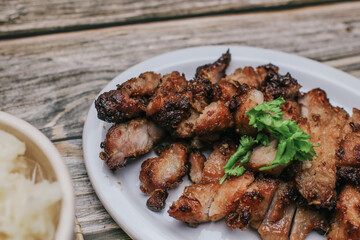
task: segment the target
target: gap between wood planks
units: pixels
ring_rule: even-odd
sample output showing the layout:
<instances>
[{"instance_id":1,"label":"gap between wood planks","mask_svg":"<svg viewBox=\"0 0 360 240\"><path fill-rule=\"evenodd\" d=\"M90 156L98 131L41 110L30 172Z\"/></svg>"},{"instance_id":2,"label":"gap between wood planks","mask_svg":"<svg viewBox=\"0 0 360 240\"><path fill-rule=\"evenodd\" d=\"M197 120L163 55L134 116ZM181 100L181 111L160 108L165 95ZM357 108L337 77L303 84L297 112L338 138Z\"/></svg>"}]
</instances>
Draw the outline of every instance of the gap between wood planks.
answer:
<instances>
[{"instance_id":1,"label":"gap between wood planks","mask_svg":"<svg viewBox=\"0 0 360 240\"><path fill-rule=\"evenodd\" d=\"M279 6L268 6L270 7L262 6L250 7L242 9L230 9L223 11L211 11L206 13L182 15L174 16L155 17L146 19L131 20L124 22L123 21L107 23L98 23L89 25L83 24L75 26L70 26L60 27L56 29L42 29L35 32L20 32L11 33L7 36L0 36L0 41L5 40L23 38L37 36L60 33L64 33L77 31L97 29L119 26L140 24L154 22L159 22L173 20L186 19L200 17L206 17L223 15L230 14L241 14L248 13L267 12L282 11L302 8L319 6L329 4L335 4L349 2L353 2L357 0L345 0L341 1L331 0L323 0L325 1L313 2L297 2Z\"/></svg>"}]
</instances>

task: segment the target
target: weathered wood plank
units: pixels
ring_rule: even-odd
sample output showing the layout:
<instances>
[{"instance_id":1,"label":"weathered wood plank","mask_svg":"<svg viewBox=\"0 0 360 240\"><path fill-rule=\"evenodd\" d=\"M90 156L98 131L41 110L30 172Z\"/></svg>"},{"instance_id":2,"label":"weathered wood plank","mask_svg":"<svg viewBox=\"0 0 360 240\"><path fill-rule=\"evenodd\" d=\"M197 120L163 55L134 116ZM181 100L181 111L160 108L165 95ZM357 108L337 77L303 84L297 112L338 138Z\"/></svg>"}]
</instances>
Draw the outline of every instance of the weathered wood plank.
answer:
<instances>
[{"instance_id":1,"label":"weathered wood plank","mask_svg":"<svg viewBox=\"0 0 360 240\"><path fill-rule=\"evenodd\" d=\"M55 145L60 152L70 172L73 182L75 197L75 212L78 223L81 229L76 228L76 232L80 232L77 236L84 234L85 239L129 239L129 238L112 219L104 208L94 192L86 171L82 152L81 139L75 139L55 143Z\"/></svg>"},{"instance_id":2,"label":"weathered wood plank","mask_svg":"<svg viewBox=\"0 0 360 240\"><path fill-rule=\"evenodd\" d=\"M126 26L59 34L0 42L0 109L29 121L53 140L80 137L87 112L96 95L104 85L122 71L139 62L159 54L180 48L203 45L222 44L246 45L281 50L323 61L360 56L360 2L320 6L294 10L264 13L257 13L211 17L201 17L192 19ZM357 62L341 68L347 71L360 70Z\"/></svg>"},{"instance_id":3,"label":"weathered wood plank","mask_svg":"<svg viewBox=\"0 0 360 240\"><path fill-rule=\"evenodd\" d=\"M272 7L277 7L300 6L306 4L311 4L327 2L332 2L332 0L263 0L256 1L246 0L239 1L235 0L222 1L220 0L202 0L198 1L186 0L174 0L170 1L160 0L153 1L147 0L136 1L120 0L107 0L103 1L91 0L84 1L66 0L34 0L30 1L22 0L0 0L0 37L9 37L50 32L63 31L93 27L146 21L150 21L173 18L186 17L198 15L261 9Z\"/></svg>"}]
</instances>

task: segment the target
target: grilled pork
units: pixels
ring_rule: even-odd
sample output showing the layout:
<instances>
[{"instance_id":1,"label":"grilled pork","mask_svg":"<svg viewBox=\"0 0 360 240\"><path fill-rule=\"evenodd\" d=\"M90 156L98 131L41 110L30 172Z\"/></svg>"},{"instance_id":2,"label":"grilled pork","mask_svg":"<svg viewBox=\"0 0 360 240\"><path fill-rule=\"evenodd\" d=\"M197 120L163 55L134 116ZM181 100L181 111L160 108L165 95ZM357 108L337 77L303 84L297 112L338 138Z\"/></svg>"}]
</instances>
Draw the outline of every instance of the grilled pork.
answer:
<instances>
[{"instance_id":1,"label":"grilled pork","mask_svg":"<svg viewBox=\"0 0 360 240\"><path fill-rule=\"evenodd\" d=\"M224 131L229 128L233 125L233 116L229 110L222 101L218 101L212 103L204 108L203 112L197 119L195 125L195 131L197 135L203 138L209 139L213 139L216 134Z\"/></svg>"},{"instance_id":2,"label":"grilled pork","mask_svg":"<svg viewBox=\"0 0 360 240\"><path fill-rule=\"evenodd\" d=\"M226 53L222 54L222 56L217 60L213 63L204 65L203 66L199 66L196 71L195 78L200 79L207 79L213 84L219 82L221 78L225 77L225 71L229 64L231 60L231 56L228 50Z\"/></svg>"},{"instance_id":3,"label":"grilled pork","mask_svg":"<svg viewBox=\"0 0 360 240\"><path fill-rule=\"evenodd\" d=\"M209 213L209 217L211 221L217 221L223 218L232 211L234 211L237 205L236 204L246 191L248 187L254 180L254 174L247 172L240 177L235 177L228 179L224 182L223 182L218 190L210 207Z\"/></svg>"},{"instance_id":4,"label":"grilled pork","mask_svg":"<svg viewBox=\"0 0 360 240\"><path fill-rule=\"evenodd\" d=\"M120 85L118 85L116 90L112 90L104 93L99 96L95 102L95 106L97 110L99 119L109 122L121 123L140 116L143 116L146 106L148 99L153 93L155 89L159 84L161 75L151 72L141 73L138 78L133 78L127 81Z\"/></svg>"},{"instance_id":5,"label":"grilled pork","mask_svg":"<svg viewBox=\"0 0 360 240\"><path fill-rule=\"evenodd\" d=\"M200 183L203 177L203 172L204 164L206 160L206 157L199 151L195 151L191 152L189 157L190 169L189 175L192 182L195 183Z\"/></svg>"},{"instance_id":6,"label":"grilled pork","mask_svg":"<svg viewBox=\"0 0 360 240\"><path fill-rule=\"evenodd\" d=\"M102 143L101 145L104 149L104 151L100 153L100 158L105 161L109 169L117 169L125 166L127 160L137 157L150 151L154 145L160 140L164 133L162 129L158 128L154 123L146 119L142 118L129 121L130 122L116 124L109 129L106 135L106 139Z\"/></svg>"},{"instance_id":7,"label":"grilled pork","mask_svg":"<svg viewBox=\"0 0 360 240\"><path fill-rule=\"evenodd\" d=\"M263 240L280 240L282 239L287 240L289 235L291 225L294 214L295 213L296 205L295 201L297 197L296 189L294 184L290 183L280 183L279 187L275 194L265 218L259 227L258 230Z\"/></svg>"},{"instance_id":8,"label":"grilled pork","mask_svg":"<svg viewBox=\"0 0 360 240\"><path fill-rule=\"evenodd\" d=\"M299 90L301 86L297 81L296 79L292 78L292 77L289 72L285 75L280 75L279 73L275 72L269 72L266 77L262 84L260 89L264 94L268 102L279 97L283 97L285 99L289 98L293 98L299 94Z\"/></svg>"},{"instance_id":9,"label":"grilled pork","mask_svg":"<svg viewBox=\"0 0 360 240\"><path fill-rule=\"evenodd\" d=\"M299 205L296 210L295 216L294 218L290 236L290 240L305 240L306 236L314 229L320 229L325 232L328 232L329 228L328 215L329 215L328 211L323 209L319 210L310 207L305 205Z\"/></svg>"},{"instance_id":10,"label":"grilled pork","mask_svg":"<svg viewBox=\"0 0 360 240\"><path fill-rule=\"evenodd\" d=\"M149 117L162 127L168 130L172 131L177 128L179 123L191 116L190 107L191 107L190 102L191 96L190 92L186 91L187 86L187 82L184 76L179 74L180 73L175 71L169 74L163 76L159 85L146 108L146 116Z\"/></svg>"},{"instance_id":11,"label":"grilled pork","mask_svg":"<svg viewBox=\"0 0 360 240\"><path fill-rule=\"evenodd\" d=\"M252 108L264 102L264 96L262 92L255 89L251 89L244 94L240 96L237 97L236 102L237 100L239 106L236 110L234 114L234 116L236 131L237 132L241 135L256 135L257 131L255 128L249 125L249 119L247 115L246 117L246 112Z\"/></svg>"},{"instance_id":12,"label":"grilled pork","mask_svg":"<svg viewBox=\"0 0 360 240\"><path fill-rule=\"evenodd\" d=\"M279 183L278 181L271 178L260 177L255 180L248 188L245 192L240 199L235 211L230 213L226 217L226 224L233 229L239 228L243 230L247 229L249 225L256 229L258 229L265 216L267 212L272 199L278 187Z\"/></svg>"},{"instance_id":13,"label":"grilled pork","mask_svg":"<svg viewBox=\"0 0 360 240\"><path fill-rule=\"evenodd\" d=\"M320 157L314 157L313 161L307 161L302 164L297 173L296 180L298 188L302 196L307 199L310 205L316 205L322 207L334 207L336 194L335 190L336 178L336 169L335 165L336 159L335 150L342 137L342 130L348 121L349 115L342 109L337 107L333 107L329 102L324 91L319 89L315 89L305 94L300 101L302 105L302 115L307 118L309 124L311 140L314 145L320 144L320 147L315 147L316 154Z\"/></svg>"},{"instance_id":14,"label":"grilled pork","mask_svg":"<svg viewBox=\"0 0 360 240\"><path fill-rule=\"evenodd\" d=\"M203 173L203 177L202 182L206 183L211 182L219 182L220 180L224 175L225 174L224 167L228 159L234 154L236 150L236 146L232 141L228 140L224 140L215 144L213 152L210 155L208 159L204 164Z\"/></svg>"},{"instance_id":15,"label":"grilled pork","mask_svg":"<svg viewBox=\"0 0 360 240\"><path fill-rule=\"evenodd\" d=\"M182 181L182 177L189 171L186 165L188 152L188 148L184 144L178 143L173 143L168 150L164 151L159 157L155 158L151 158L142 163L140 174L140 181L141 183L140 190L146 194L150 194L151 196L148 202L148 207L150 204L152 210L157 210L164 206L163 202L165 201L167 195L163 192L175 187ZM161 203L159 207L155 204L157 203L156 199L159 198L163 201L157 201Z\"/></svg>"},{"instance_id":16,"label":"grilled pork","mask_svg":"<svg viewBox=\"0 0 360 240\"><path fill-rule=\"evenodd\" d=\"M200 223L206 222L210 221L209 214L210 207L213 201L214 197L218 190L221 185L217 182L212 182L214 183L195 184L185 187L184 192L180 198L172 204L168 211L169 215L174 218L178 220L182 221L188 224L193 227L197 226Z\"/></svg>"},{"instance_id":17,"label":"grilled pork","mask_svg":"<svg viewBox=\"0 0 360 240\"><path fill-rule=\"evenodd\" d=\"M342 190L337 202L335 219L331 226L331 230L328 235L328 240L351 240L360 239L360 191L359 187L354 187L350 185L346 185Z\"/></svg>"}]
</instances>

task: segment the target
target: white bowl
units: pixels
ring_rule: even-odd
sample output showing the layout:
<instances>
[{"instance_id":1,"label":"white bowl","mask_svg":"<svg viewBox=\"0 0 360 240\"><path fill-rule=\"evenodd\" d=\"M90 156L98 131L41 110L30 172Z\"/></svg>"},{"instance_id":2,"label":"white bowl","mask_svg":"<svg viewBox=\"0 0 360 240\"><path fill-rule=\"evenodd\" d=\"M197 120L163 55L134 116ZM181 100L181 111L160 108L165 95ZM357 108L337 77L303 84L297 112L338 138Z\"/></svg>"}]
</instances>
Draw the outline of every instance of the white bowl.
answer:
<instances>
[{"instance_id":1,"label":"white bowl","mask_svg":"<svg viewBox=\"0 0 360 240\"><path fill-rule=\"evenodd\" d=\"M56 231L55 240L68 240L72 239L74 230L74 193L71 178L68 170L58 151L48 138L37 129L28 123L7 113L0 111L0 129L1 129L15 136L26 144L26 151L25 155L38 162L43 167L50 179L59 181L62 192L62 198L59 222Z\"/></svg>"}]
</instances>

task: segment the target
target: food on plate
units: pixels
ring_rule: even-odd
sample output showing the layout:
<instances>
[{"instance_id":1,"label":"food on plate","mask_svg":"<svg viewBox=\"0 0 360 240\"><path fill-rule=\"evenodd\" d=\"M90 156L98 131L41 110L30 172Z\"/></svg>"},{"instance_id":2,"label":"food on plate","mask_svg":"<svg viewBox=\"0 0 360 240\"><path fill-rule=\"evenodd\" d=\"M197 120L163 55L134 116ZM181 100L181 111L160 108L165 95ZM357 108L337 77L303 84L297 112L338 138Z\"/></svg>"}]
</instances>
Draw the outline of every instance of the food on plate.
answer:
<instances>
[{"instance_id":1,"label":"food on plate","mask_svg":"<svg viewBox=\"0 0 360 240\"><path fill-rule=\"evenodd\" d=\"M135 119L128 122L116 124L111 127L107 133L105 141L100 144L104 149L104 151L100 153L100 158L104 160L107 165L109 169L114 169L119 168L124 166L128 160L144 154L150 151L154 145L160 140L163 135L163 130L154 124L153 122L143 118Z\"/></svg>"},{"instance_id":2,"label":"food on plate","mask_svg":"<svg viewBox=\"0 0 360 240\"><path fill-rule=\"evenodd\" d=\"M239 228L245 230L250 226L256 229L258 229L266 214L270 205L272 199L279 185L279 181L275 179L268 177L259 176L248 188L244 194L242 195L236 208L233 212L229 213L226 217L226 224L233 229Z\"/></svg>"},{"instance_id":3,"label":"food on plate","mask_svg":"<svg viewBox=\"0 0 360 240\"><path fill-rule=\"evenodd\" d=\"M279 68L271 64L255 67L242 67L227 75L226 70L232 60L229 50L215 62L197 67L194 77L190 80L177 71L162 75L152 72L146 72L119 85L113 90L101 94L95 102L99 118L115 124L109 129L102 146L103 150L100 155L110 169L125 168L127 158L134 158L153 149L161 156L143 161L140 173L141 191L150 196L146 204L150 210L159 211L166 207L166 199L170 189L177 187L187 173L193 184L186 186L181 196L167 209L170 216L193 227L205 222L225 220L228 227L244 230L250 227L256 229L263 239L304 239L311 230L319 230L328 235L328 239L356 239L360 237L359 213L360 161L360 110L354 108L351 116L342 108L332 106L324 90L314 89L308 92L300 92L301 85L288 73L284 75L279 73ZM208 157L203 152L212 151Z\"/></svg>"},{"instance_id":4,"label":"food on plate","mask_svg":"<svg viewBox=\"0 0 360 240\"><path fill-rule=\"evenodd\" d=\"M330 233L328 235L328 239L332 240L339 239L360 239L360 234L359 230L360 226L360 213L359 209L360 203L360 190L358 186L346 185L342 190L338 199L336 208L337 210L332 224Z\"/></svg>"},{"instance_id":5,"label":"food on plate","mask_svg":"<svg viewBox=\"0 0 360 240\"><path fill-rule=\"evenodd\" d=\"M160 157L155 158L151 158L143 162L141 167L140 176L141 185L140 188L142 192L146 194L151 195L147 204L150 209L157 211L161 210L164 205L167 195L166 191L175 187L181 182L184 175L188 173L188 169L186 164L188 155L188 148L185 144L177 143L172 143L169 148L160 155Z\"/></svg>"},{"instance_id":6,"label":"food on plate","mask_svg":"<svg viewBox=\"0 0 360 240\"><path fill-rule=\"evenodd\" d=\"M62 196L58 182L50 182L46 179L46 175L39 164L25 156L26 147L24 143L19 140L14 136L0 129L0 239L54 239L57 224L59 216L60 204Z\"/></svg>"},{"instance_id":7,"label":"food on plate","mask_svg":"<svg viewBox=\"0 0 360 240\"><path fill-rule=\"evenodd\" d=\"M264 240L271 239L288 239L292 222L293 217L295 213L296 208L296 204L297 194L295 186L292 182L283 182L280 183L265 217L258 229L259 233Z\"/></svg>"},{"instance_id":8,"label":"food on plate","mask_svg":"<svg viewBox=\"0 0 360 240\"><path fill-rule=\"evenodd\" d=\"M189 174L190 180L194 183L200 183L203 177L203 170L206 159L206 158L202 152L198 150L197 150L190 152L189 160L190 170Z\"/></svg>"}]
</instances>

